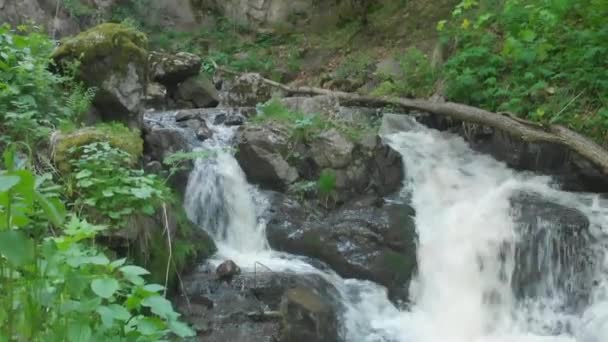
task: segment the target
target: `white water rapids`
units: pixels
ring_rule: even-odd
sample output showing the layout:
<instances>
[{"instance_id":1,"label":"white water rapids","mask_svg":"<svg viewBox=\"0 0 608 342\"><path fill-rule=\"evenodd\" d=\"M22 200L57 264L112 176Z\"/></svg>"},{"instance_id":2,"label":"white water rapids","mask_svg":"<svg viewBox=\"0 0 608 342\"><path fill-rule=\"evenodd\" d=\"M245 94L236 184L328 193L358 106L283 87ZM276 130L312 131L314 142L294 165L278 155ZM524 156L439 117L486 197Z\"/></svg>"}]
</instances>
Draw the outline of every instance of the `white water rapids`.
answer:
<instances>
[{"instance_id":1,"label":"white water rapids","mask_svg":"<svg viewBox=\"0 0 608 342\"><path fill-rule=\"evenodd\" d=\"M415 218L418 235L418 274L410 286L411 304L407 310L398 310L387 298L385 289L370 282L342 279L335 274L320 271L296 257L272 251L269 247L265 235L264 212L267 202L261 192L249 184L235 159L225 149L230 144L235 128L212 126L215 136L204 143L202 149L217 151L217 157L198 160L189 180L185 204L189 217L210 233L218 246L217 260L232 259L243 268L253 267L258 261L276 271L315 272L324 275L341 293L346 310L343 319L345 342L608 342L608 257L606 253L607 213L601 200L590 195L565 193L551 187L549 178L515 172L489 157L473 152L461 138L429 129L413 122L411 130L384 137L389 144L403 156L406 173L403 197L411 200L416 212ZM544 292L533 298L517 299L511 286L516 260L513 246L522 240L512 215L510 197L521 190L531 191L583 212L589 219L593 242L585 248L591 248L597 260L589 304L579 310L567 310L565 291L556 289L553 273L542 276Z\"/></svg>"}]
</instances>

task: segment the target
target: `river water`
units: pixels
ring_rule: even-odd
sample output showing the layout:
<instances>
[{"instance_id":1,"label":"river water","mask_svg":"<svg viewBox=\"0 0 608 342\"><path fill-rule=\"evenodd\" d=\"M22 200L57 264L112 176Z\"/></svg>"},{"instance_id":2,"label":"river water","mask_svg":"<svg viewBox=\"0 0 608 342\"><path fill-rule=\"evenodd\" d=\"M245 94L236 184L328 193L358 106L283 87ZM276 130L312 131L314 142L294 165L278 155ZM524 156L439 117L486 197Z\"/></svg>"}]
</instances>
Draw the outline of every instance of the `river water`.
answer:
<instances>
[{"instance_id":1,"label":"river water","mask_svg":"<svg viewBox=\"0 0 608 342\"><path fill-rule=\"evenodd\" d=\"M210 157L198 160L188 182L185 206L189 217L213 237L218 247L215 262L232 258L242 268L253 268L259 262L274 270L321 274L337 288L346 309L342 318L344 341L362 342L608 342L607 212L603 200L594 195L565 193L555 189L549 178L514 171L491 158L472 151L460 137L432 130L412 121L409 130L385 136L384 140L403 156L406 173L401 198L410 200L416 212L418 274L410 285L411 305L399 311L388 299L384 288L371 282L341 278L333 272L318 270L301 258L270 250L265 234L265 212L269 203L262 192L250 185L230 150L236 128L210 125L215 134L198 148L213 152ZM520 192L531 192L582 212L590 221L589 236L584 245L569 247L566 240L556 261L554 257L557 227L551 227L551 222L539 222L548 232L544 242L530 245L535 251L524 251L524 258L517 257L518 245L526 246L527 236L515 220L510 198ZM541 275L533 286L536 290L533 296L517 297L512 285L519 261L531 259ZM591 256L592 272L578 272L577 265L568 265L582 251ZM574 287L590 284L588 299L574 309L571 299Z\"/></svg>"}]
</instances>

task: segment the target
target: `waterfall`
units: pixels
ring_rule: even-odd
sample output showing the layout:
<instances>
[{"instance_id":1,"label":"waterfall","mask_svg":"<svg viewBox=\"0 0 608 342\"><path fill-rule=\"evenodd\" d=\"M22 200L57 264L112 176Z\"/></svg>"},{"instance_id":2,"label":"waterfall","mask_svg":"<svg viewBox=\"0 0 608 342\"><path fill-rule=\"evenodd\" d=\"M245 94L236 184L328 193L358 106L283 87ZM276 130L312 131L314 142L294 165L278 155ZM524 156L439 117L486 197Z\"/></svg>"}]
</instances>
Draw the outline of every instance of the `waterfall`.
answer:
<instances>
[{"instance_id":1,"label":"waterfall","mask_svg":"<svg viewBox=\"0 0 608 342\"><path fill-rule=\"evenodd\" d=\"M548 222L537 222L544 232L543 238L532 240L534 234L516 222L511 200L518 193L529 192L561 202L567 207L575 208L586 214L595 227L607 227L605 214L594 213L586 196L564 193L552 188L550 178L515 172L491 158L473 152L463 140L456 136L428 129L413 122L411 130L384 137L386 141L403 156L406 172L406 184L404 191L411 199L416 212L416 225L419 238L417 255L419 275L411 285L412 303L411 311L401 313L397 319L402 330L401 340L415 342L591 342L608 341L607 320L604 287L608 284L605 270L596 267L590 275L571 263L586 249L595 251L594 257L603 261L605 247L585 243L575 236L569 237L570 241L558 241L556 226L542 226ZM590 283L602 284L594 290L595 296L585 312L575 311L569 303L574 287ZM532 296L517 297L513 289L513 276L533 266L540 274L535 283L530 285L534 290Z\"/></svg>"},{"instance_id":2,"label":"waterfall","mask_svg":"<svg viewBox=\"0 0 608 342\"><path fill-rule=\"evenodd\" d=\"M215 153L208 158L197 160L188 182L185 206L190 218L213 237L218 247L217 260L232 259L245 269L260 261L274 270L321 274L339 290L345 308L343 320L345 341L354 342L606 342L608 338L608 260L606 253L606 211L604 201L591 195L566 193L553 188L550 178L516 172L489 157L473 152L461 138L432 130L413 122L410 130L385 136L384 140L403 156L406 173L402 197L411 201L416 211L418 275L410 285L411 306L400 311L387 298L385 288L370 282L341 278L333 272L319 270L298 257L272 251L268 246L265 234L264 208L268 205L263 194L247 182L243 172L227 148L231 146L236 128L213 126L216 135L198 147ZM530 227L521 227L517 222L511 199L521 191L537 194L583 213L590 222L590 237L576 240L576 244L559 240L552 226L539 222L544 234L538 234ZM597 260L590 272L577 272L580 248ZM512 284L532 271L538 273L534 285L519 294ZM589 284L588 295L583 304L575 308L570 303L572 295L581 284ZM560 243L569 245L562 249Z\"/></svg>"}]
</instances>

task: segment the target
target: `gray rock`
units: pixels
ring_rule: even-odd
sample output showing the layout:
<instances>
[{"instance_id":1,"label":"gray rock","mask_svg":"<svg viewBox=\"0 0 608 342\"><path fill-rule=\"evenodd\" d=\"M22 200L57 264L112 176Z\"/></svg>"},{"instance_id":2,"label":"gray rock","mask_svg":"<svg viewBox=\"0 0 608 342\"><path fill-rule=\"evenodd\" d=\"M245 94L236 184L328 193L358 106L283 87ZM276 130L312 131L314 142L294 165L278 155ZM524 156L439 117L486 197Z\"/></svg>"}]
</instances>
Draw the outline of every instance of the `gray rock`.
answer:
<instances>
[{"instance_id":1,"label":"gray rock","mask_svg":"<svg viewBox=\"0 0 608 342\"><path fill-rule=\"evenodd\" d=\"M330 96L316 96L312 97L290 97L281 99L281 102L288 108L293 111L297 111L307 115L320 114L322 113L329 116L334 115L340 111L339 101L336 97Z\"/></svg>"},{"instance_id":2,"label":"gray rock","mask_svg":"<svg viewBox=\"0 0 608 342\"><path fill-rule=\"evenodd\" d=\"M191 103L193 107L198 108L216 107L219 102L219 94L210 80L201 76L197 76L195 77L190 77L178 85L177 90L174 96L177 102L182 101Z\"/></svg>"},{"instance_id":3,"label":"gray rock","mask_svg":"<svg viewBox=\"0 0 608 342\"><path fill-rule=\"evenodd\" d=\"M202 63L200 56L185 52L180 52L176 54L171 54L160 52L151 52L149 55L149 62L150 78L155 81L167 86L174 86L184 81L192 76L196 76L199 74Z\"/></svg>"},{"instance_id":4,"label":"gray rock","mask_svg":"<svg viewBox=\"0 0 608 342\"><path fill-rule=\"evenodd\" d=\"M311 152L313 160L315 161L320 168L334 168L338 169L346 166L351 162L354 144L335 129L330 129L319 134L311 143Z\"/></svg>"},{"instance_id":5,"label":"gray rock","mask_svg":"<svg viewBox=\"0 0 608 342\"><path fill-rule=\"evenodd\" d=\"M252 125L241 128L238 135L238 150L236 157L247 177L250 182L261 185L267 188L281 190L286 189L287 186L297 180L298 176L297 170L293 167L289 165L284 156L288 152L289 133L283 126L276 124L268 124L263 126Z\"/></svg>"},{"instance_id":6,"label":"gray rock","mask_svg":"<svg viewBox=\"0 0 608 342\"><path fill-rule=\"evenodd\" d=\"M248 73L240 76L227 86L226 92L223 96L222 105L230 107L254 107L258 104L267 102L272 97L272 90L270 86L262 81L262 77L258 74L252 73Z\"/></svg>"}]
</instances>

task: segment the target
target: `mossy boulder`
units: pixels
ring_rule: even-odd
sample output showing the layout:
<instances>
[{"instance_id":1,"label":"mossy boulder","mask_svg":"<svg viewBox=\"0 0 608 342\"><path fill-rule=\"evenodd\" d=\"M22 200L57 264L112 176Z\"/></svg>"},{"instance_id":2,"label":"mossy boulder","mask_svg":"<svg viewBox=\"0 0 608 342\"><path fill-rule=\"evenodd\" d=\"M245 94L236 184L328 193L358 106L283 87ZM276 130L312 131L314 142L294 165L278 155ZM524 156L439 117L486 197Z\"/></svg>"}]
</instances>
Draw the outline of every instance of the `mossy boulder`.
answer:
<instances>
[{"instance_id":1,"label":"mossy boulder","mask_svg":"<svg viewBox=\"0 0 608 342\"><path fill-rule=\"evenodd\" d=\"M51 142L53 154L53 160L55 164L60 171L66 172L70 170L70 160L73 156L70 151L75 148L96 142L107 142L112 146L120 149L128 153L131 157L130 163L134 164L142 157L143 151L143 141L139 130L135 129L130 129L120 124L100 124L100 125L88 127L69 132L55 132L51 138Z\"/></svg>"},{"instance_id":2,"label":"mossy boulder","mask_svg":"<svg viewBox=\"0 0 608 342\"><path fill-rule=\"evenodd\" d=\"M102 120L109 121L121 121L133 127L140 127L142 121L143 105L148 79L148 42L145 34L124 25L111 23L105 23L92 28L77 35L63 40L53 54L53 59L62 70L66 70L69 64L78 61L77 77L88 86L97 88L94 104L100 112Z\"/></svg>"}]
</instances>

